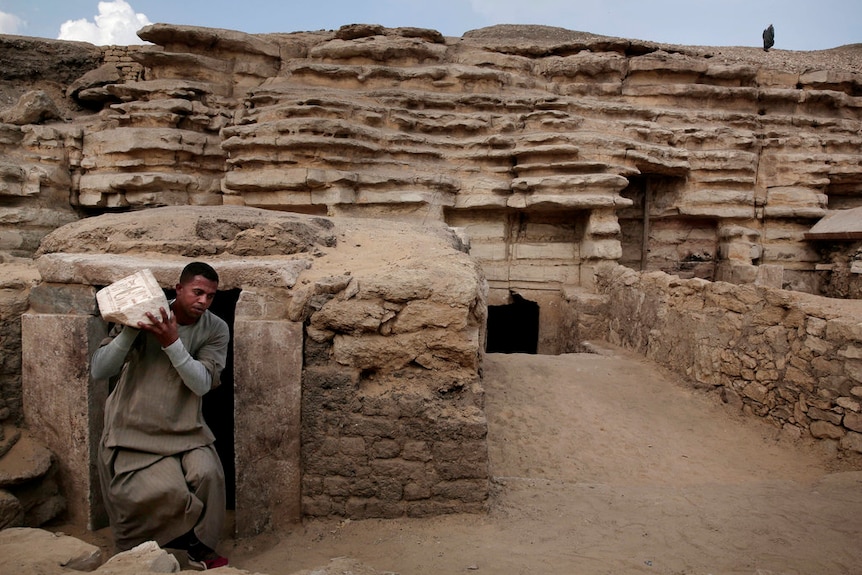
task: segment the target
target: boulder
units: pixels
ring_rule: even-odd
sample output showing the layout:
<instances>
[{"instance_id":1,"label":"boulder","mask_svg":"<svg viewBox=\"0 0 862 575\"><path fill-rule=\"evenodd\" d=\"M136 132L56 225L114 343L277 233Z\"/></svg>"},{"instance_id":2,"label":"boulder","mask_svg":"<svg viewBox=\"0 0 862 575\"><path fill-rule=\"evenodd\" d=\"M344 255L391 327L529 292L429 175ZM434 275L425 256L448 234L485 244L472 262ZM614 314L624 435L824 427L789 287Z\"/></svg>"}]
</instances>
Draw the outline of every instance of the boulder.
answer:
<instances>
[{"instance_id":1,"label":"boulder","mask_svg":"<svg viewBox=\"0 0 862 575\"><path fill-rule=\"evenodd\" d=\"M61 114L58 107L48 94L41 90L33 90L22 95L13 107L5 110L0 115L0 120L7 123L16 125L37 124L50 120L61 119Z\"/></svg>"}]
</instances>

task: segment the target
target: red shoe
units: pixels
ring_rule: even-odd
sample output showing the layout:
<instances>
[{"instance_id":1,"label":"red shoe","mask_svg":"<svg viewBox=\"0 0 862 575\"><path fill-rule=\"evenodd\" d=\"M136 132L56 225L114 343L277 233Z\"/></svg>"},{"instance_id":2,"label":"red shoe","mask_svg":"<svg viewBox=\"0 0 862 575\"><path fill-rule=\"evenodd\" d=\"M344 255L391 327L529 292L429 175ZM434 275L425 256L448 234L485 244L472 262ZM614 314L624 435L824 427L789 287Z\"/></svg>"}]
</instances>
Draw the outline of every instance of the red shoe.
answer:
<instances>
[{"instance_id":1,"label":"red shoe","mask_svg":"<svg viewBox=\"0 0 862 575\"><path fill-rule=\"evenodd\" d=\"M189 565L200 570L207 570L214 569L225 566L229 564L228 558L220 556L214 553L210 558L202 559L197 559L191 556L188 557Z\"/></svg>"}]
</instances>

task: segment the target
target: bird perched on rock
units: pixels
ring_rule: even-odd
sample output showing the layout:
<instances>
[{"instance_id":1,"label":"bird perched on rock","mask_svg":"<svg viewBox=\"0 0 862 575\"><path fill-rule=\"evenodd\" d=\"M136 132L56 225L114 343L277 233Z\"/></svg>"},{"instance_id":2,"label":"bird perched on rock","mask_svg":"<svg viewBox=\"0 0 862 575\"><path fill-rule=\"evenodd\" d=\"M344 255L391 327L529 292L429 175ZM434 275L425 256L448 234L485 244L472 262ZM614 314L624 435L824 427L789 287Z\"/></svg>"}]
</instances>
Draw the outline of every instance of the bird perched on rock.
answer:
<instances>
[{"instance_id":1,"label":"bird perched on rock","mask_svg":"<svg viewBox=\"0 0 862 575\"><path fill-rule=\"evenodd\" d=\"M774 28L771 23L762 33L763 43L763 47L764 51L768 51L774 44Z\"/></svg>"}]
</instances>

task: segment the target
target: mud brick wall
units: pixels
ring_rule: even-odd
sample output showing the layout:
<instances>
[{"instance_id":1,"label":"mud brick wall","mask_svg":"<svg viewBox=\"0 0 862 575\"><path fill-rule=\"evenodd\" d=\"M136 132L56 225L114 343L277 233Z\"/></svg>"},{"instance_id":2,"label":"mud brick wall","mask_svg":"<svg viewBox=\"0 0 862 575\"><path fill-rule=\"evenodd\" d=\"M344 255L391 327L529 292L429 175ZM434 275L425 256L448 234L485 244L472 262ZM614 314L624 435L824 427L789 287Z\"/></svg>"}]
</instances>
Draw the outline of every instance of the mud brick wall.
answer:
<instances>
[{"instance_id":1,"label":"mud brick wall","mask_svg":"<svg viewBox=\"0 0 862 575\"><path fill-rule=\"evenodd\" d=\"M484 509L489 489L485 419L478 406L472 410L459 407L471 393L459 387L425 392L408 374L401 374L411 385L392 388L386 383L386 391L367 389L378 386L372 381L363 381L342 370L319 366L304 370L302 410L303 516L342 516L357 519L377 517L424 516L459 512L476 512Z\"/></svg>"}]
</instances>

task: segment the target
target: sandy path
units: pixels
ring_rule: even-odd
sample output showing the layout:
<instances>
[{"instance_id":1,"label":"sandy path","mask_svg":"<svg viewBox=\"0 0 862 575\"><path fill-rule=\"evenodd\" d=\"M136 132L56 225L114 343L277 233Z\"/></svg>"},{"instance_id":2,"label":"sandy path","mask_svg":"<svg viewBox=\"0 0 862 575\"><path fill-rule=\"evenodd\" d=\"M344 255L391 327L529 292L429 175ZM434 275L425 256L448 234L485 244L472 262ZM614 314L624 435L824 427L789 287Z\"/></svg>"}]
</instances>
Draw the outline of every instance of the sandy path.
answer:
<instances>
[{"instance_id":1,"label":"sandy path","mask_svg":"<svg viewBox=\"0 0 862 575\"><path fill-rule=\"evenodd\" d=\"M350 557L378 571L405 575L471 573L503 575L524 573L563 574L853 574L862 572L862 471L828 472L830 458L814 449L777 440L772 427L734 414L699 391L690 390L639 358L616 351L612 355L580 354L557 356L489 355L486 364L487 411L494 492L488 515L460 515L421 520L311 521L287 533L238 542L231 552L234 566L274 575L325 566L332 557Z\"/></svg>"}]
</instances>

